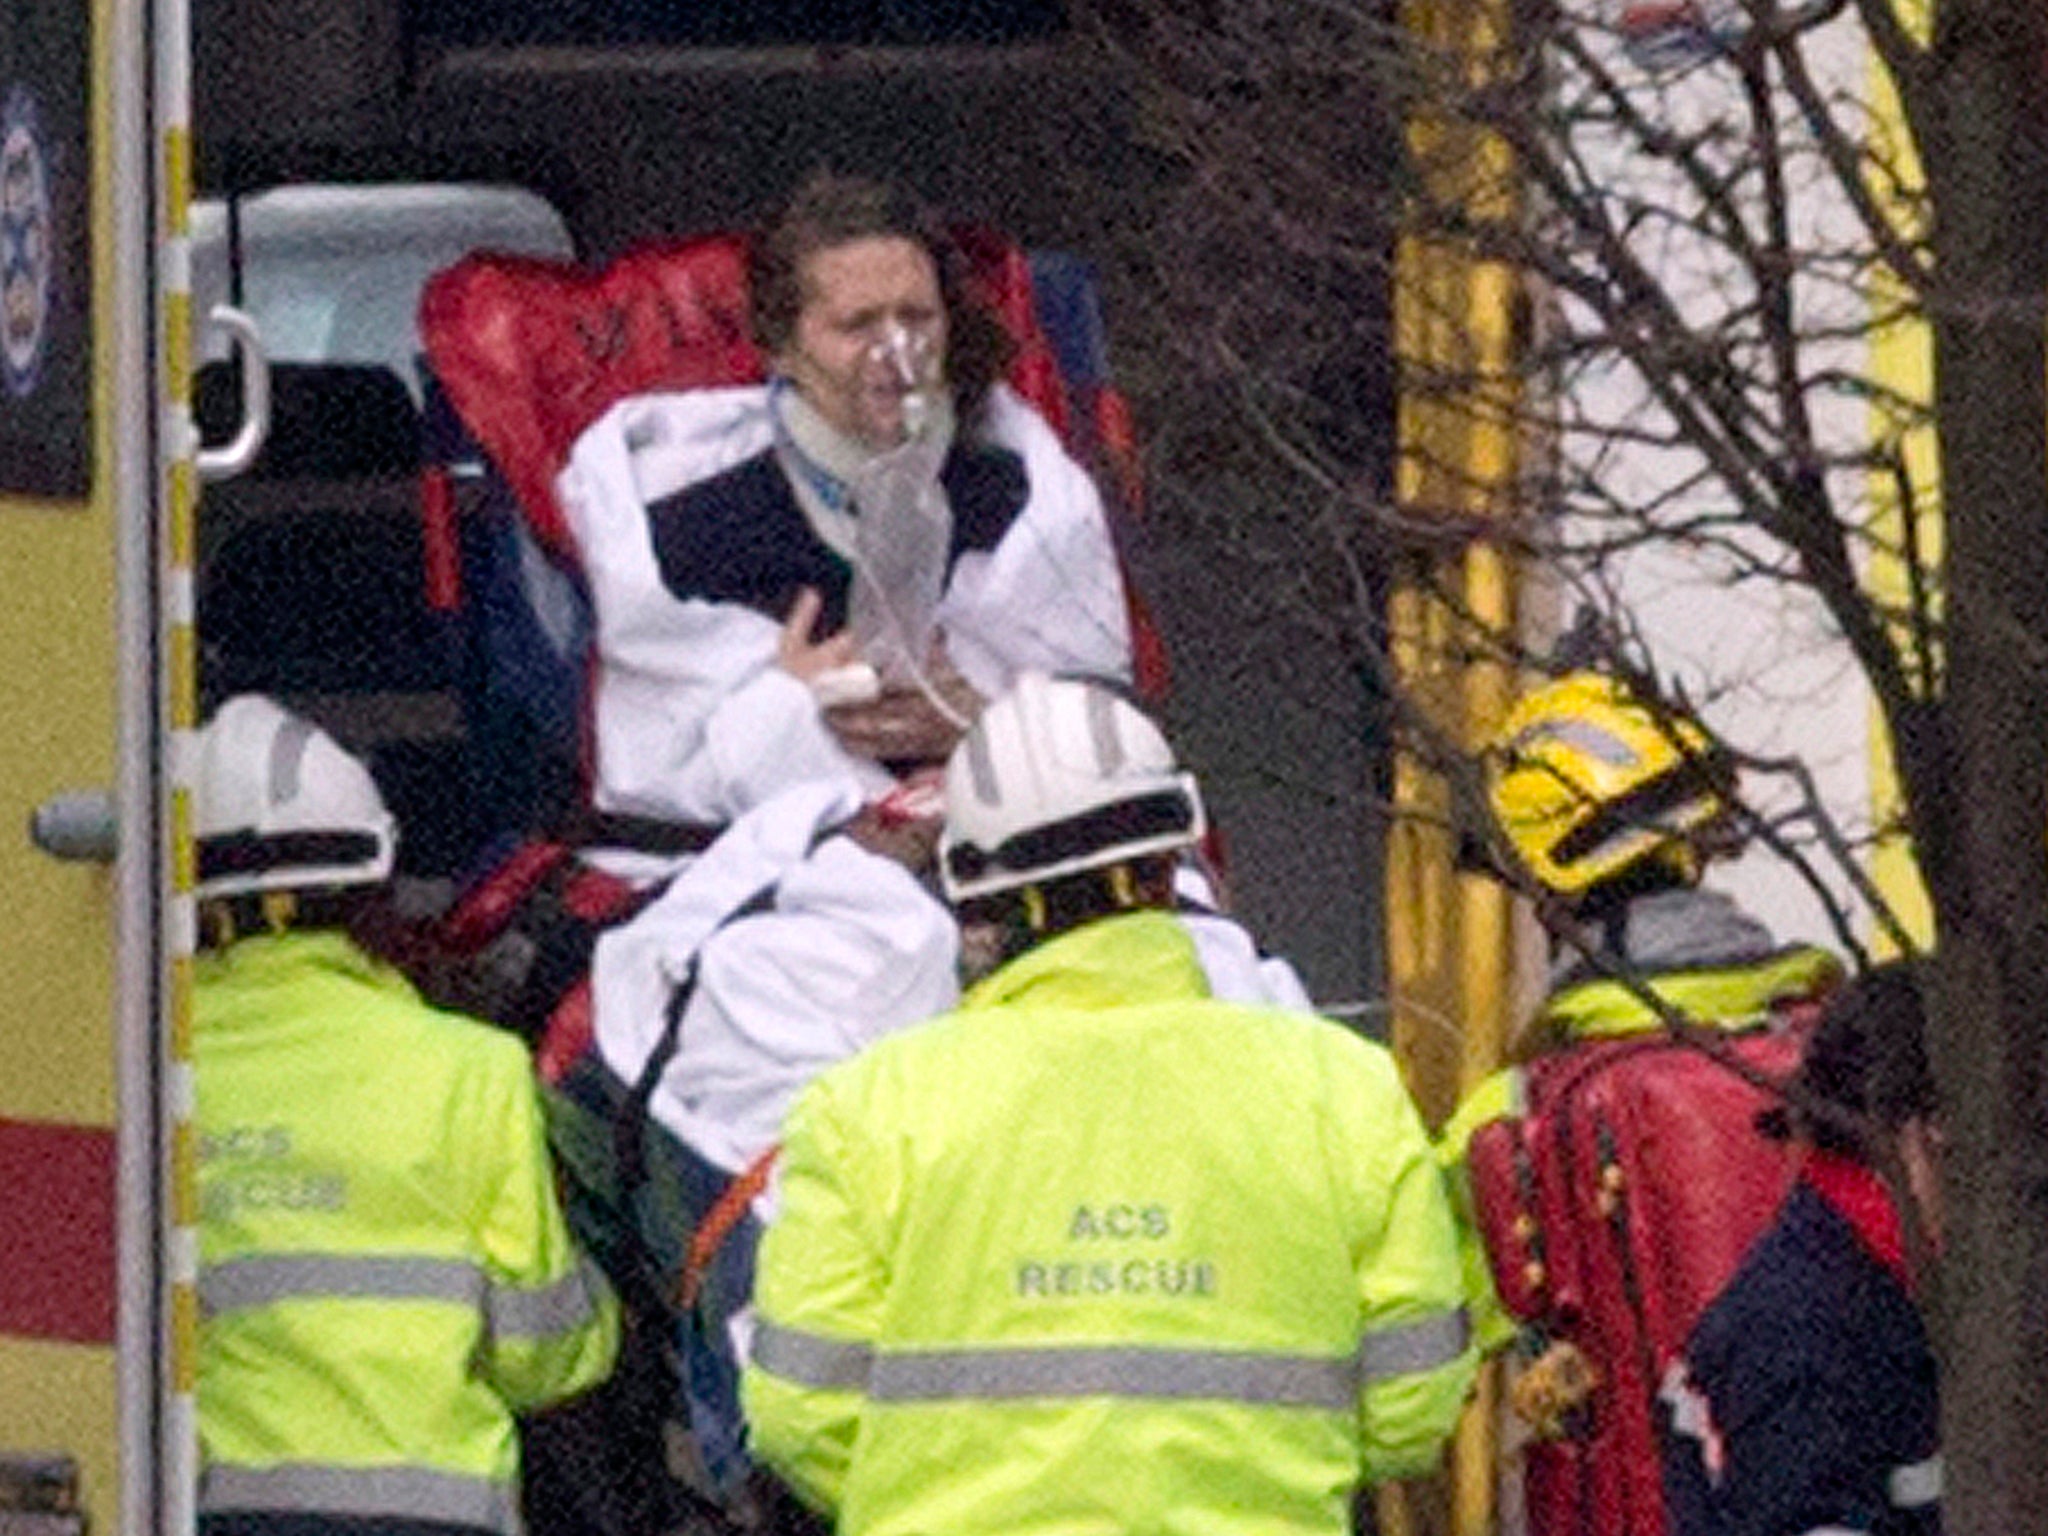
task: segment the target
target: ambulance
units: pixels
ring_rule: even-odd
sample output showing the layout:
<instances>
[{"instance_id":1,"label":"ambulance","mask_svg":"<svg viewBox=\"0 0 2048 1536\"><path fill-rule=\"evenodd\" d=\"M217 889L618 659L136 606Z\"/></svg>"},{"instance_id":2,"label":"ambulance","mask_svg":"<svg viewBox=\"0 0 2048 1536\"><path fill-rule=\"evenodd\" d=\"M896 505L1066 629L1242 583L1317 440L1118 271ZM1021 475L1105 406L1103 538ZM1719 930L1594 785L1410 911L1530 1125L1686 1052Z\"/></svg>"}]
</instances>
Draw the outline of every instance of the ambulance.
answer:
<instances>
[{"instance_id":1,"label":"ambulance","mask_svg":"<svg viewBox=\"0 0 2048 1536\"><path fill-rule=\"evenodd\" d=\"M436 544L420 513L432 470L459 483L479 470L423 360L414 315L430 276L478 248L599 265L652 238L738 226L813 165L909 177L936 201L1048 252L1099 250L1140 176L1129 89L1082 48L1057 0L719 6L470 0L0 0L0 664L0 884L7 909L0 972L10 1004L0 1056L0 1536L189 1531L195 1488L196 1178L190 1051L194 868L189 783L192 736L212 700L245 687L278 693L371 760L409 833L403 874L433 893L575 770L555 671L527 674L514 711L471 668L490 604L467 576L516 568L531 550ZM1301 923L1316 924L1340 995L1394 980L1429 1014L1497 1020L1509 938L1503 901L1459 880L1438 843L1388 849L1294 823L1288 806L1252 806L1247 817L1286 821ZM1049 258L1035 270L1074 307L1056 330L1089 337L1101 319L1084 271ZM1463 1067L1440 1048L1418 1068L1448 1103ZM524 644L569 646L547 612L526 612ZM1328 895L1385 871L1367 898L1362 921ZM1501 573L1478 570L1475 593L1501 603ZM1357 737L1330 747L1356 773Z\"/></svg>"}]
</instances>

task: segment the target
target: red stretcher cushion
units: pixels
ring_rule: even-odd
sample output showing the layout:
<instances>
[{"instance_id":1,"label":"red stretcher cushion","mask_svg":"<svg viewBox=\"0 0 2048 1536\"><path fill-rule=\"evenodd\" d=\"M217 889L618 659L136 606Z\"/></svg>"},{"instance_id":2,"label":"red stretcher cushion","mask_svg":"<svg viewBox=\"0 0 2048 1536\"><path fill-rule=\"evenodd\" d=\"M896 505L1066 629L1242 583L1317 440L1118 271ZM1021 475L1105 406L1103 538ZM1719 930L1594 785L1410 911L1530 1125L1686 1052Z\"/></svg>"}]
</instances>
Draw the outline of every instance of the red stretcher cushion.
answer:
<instances>
[{"instance_id":1,"label":"red stretcher cushion","mask_svg":"<svg viewBox=\"0 0 2048 1536\"><path fill-rule=\"evenodd\" d=\"M542 546L573 566L577 557L552 487L579 435L617 401L637 394L750 384L764 378L765 362L751 339L746 291L746 242L739 235L722 234L644 246L601 268L487 252L471 256L433 276L423 291L418 323L431 368L463 421L509 482ZM969 260L975 297L999 317L1018 345L1008 380L1066 438L1069 430L1067 395L1034 311L1028 264L1021 249L994 232L968 227L953 233Z\"/></svg>"}]
</instances>

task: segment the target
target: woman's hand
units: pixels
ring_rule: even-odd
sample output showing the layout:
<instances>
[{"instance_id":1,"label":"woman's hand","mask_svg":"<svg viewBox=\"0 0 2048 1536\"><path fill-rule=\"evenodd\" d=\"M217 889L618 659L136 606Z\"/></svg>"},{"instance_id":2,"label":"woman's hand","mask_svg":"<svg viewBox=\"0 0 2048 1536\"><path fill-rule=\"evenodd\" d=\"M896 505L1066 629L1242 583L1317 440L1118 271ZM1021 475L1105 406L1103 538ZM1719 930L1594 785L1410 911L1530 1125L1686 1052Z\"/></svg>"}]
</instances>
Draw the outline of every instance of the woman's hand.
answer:
<instances>
[{"instance_id":1,"label":"woman's hand","mask_svg":"<svg viewBox=\"0 0 2048 1536\"><path fill-rule=\"evenodd\" d=\"M942 708L916 683L890 683L874 702L828 709L825 717L829 727L848 753L881 762L937 762L946 759L986 702L953 666L936 641L924 667L925 681L946 707Z\"/></svg>"},{"instance_id":2,"label":"woman's hand","mask_svg":"<svg viewBox=\"0 0 2048 1536\"><path fill-rule=\"evenodd\" d=\"M807 587L800 591L782 628L777 650L777 663L784 670L807 684L826 672L852 665L860 659L853 635L846 629L815 643L811 637L823 607L823 599L815 589Z\"/></svg>"}]
</instances>

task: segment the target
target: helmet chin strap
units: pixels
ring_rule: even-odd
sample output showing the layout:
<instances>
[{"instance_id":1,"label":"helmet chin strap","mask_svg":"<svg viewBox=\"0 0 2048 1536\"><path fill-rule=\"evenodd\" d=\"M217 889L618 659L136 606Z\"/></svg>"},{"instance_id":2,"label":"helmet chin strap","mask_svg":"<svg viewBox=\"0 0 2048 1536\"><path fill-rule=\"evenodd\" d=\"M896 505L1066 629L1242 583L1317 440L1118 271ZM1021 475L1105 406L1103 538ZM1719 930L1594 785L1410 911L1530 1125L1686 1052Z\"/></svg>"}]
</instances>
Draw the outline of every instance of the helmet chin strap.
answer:
<instances>
[{"instance_id":1,"label":"helmet chin strap","mask_svg":"<svg viewBox=\"0 0 2048 1536\"><path fill-rule=\"evenodd\" d=\"M260 918L261 930L273 933L285 933L296 922L300 910L299 895L291 890L271 890L252 895L212 898L203 902L201 915L208 947L224 951L241 938L258 932L251 918Z\"/></svg>"},{"instance_id":2,"label":"helmet chin strap","mask_svg":"<svg viewBox=\"0 0 2048 1536\"><path fill-rule=\"evenodd\" d=\"M1004 895L1008 898L995 905L988 918L994 934L994 950L985 974L1008 964L1034 948L1046 938L1049 916L1048 906L1042 891L1037 885L1012 888Z\"/></svg>"},{"instance_id":3,"label":"helmet chin strap","mask_svg":"<svg viewBox=\"0 0 2048 1536\"><path fill-rule=\"evenodd\" d=\"M1097 878L1110 911L1128 911L1156 904L1140 886L1138 878L1130 863L1119 863L1067 878L1076 882ZM1025 947L1048 936L1052 930L1052 911L1043 886L1034 882L1014 889L1014 937ZM1076 910L1070 900L1063 904L1063 926L1073 926ZM1099 908L1094 915L1106 915Z\"/></svg>"},{"instance_id":4,"label":"helmet chin strap","mask_svg":"<svg viewBox=\"0 0 2048 1536\"><path fill-rule=\"evenodd\" d=\"M298 909L297 895L289 890L272 890L261 893L260 908L265 925L272 933L282 933L288 929L296 917Z\"/></svg>"}]
</instances>

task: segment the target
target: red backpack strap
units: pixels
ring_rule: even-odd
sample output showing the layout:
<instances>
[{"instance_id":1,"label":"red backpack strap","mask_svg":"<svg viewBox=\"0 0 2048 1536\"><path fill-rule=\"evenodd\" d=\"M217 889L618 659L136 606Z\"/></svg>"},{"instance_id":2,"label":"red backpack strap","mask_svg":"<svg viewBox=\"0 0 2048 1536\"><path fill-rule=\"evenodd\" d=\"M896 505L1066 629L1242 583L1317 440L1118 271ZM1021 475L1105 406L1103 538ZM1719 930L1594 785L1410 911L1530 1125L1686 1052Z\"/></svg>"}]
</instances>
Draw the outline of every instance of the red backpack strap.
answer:
<instances>
[{"instance_id":1,"label":"red backpack strap","mask_svg":"<svg viewBox=\"0 0 2048 1536\"><path fill-rule=\"evenodd\" d=\"M745 1217L752 1204L768 1184L781 1149L776 1143L757 1156L741 1173L730 1182L693 1233L682 1269L677 1279L675 1295L679 1308L686 1311L694 1306L699 1297L705 1277L727 1239Z\"/></svg>"},{"instance_id":2,"label":"red backpack strap","mask_svg":"<svg viewBox=\"0 0 2048 1536\"><path fill-rule=\"evenodd\" d=\"M1501 1304L1510 1315L1525 1322L1542 1319L1553 1309L1555 1283L1534 1158L1528 1140L1526 1123L1517 1116L1487 1122L1473 1133L1465 1155L1476 1220Z\"/></svg>"},{"instance_id":3,"label":"red backpack strap","mask_svg":"<svg viewBox=\"0 0 2048 1536\"><path fill-rule=\"evenodd\" d=\"M563 998L550 1016L536 1053L536 1069L542 1082L551 1085L559 1085L573 1065L595 1050L594 1009L591 983L587 974Z\"/></svg>"},{"instance_id":4,"label":"red backpack strap","mask_svg":"<svg viewBox=\"0 0 2048 1536\"><path fill-rule=\"evenodd\" d=\"M441 945L455 955L474 955L510 927L516 915L537 889L571 857L572 850L563 842L537 841L523 844L472 885L440 922L438 936Z\"/></svg>"}]
</instances>

